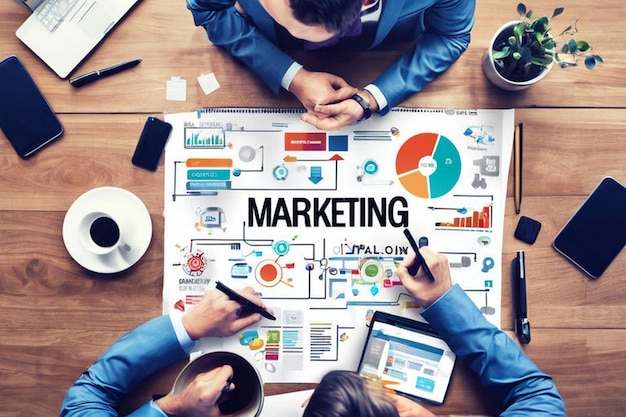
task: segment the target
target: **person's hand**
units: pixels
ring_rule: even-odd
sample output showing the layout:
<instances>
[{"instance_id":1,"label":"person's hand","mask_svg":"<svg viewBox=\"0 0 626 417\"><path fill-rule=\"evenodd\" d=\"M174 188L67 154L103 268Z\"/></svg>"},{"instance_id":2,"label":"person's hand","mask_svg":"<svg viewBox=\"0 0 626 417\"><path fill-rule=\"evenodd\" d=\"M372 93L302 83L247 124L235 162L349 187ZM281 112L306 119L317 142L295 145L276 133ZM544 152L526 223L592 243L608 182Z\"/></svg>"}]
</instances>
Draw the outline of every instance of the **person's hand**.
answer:
<instances>
[{"instance_id":1,"label":"person's hand","mask_svg":"<svg viewBox=\"0 0 626 417\"><path fill-rule=\"evenodd\" d=\"M343 127L354 125L363 116L364 110L356 101L350 98L350 97L338 103L326 104L319 104L314 107L315 113L308 113L303 116L304 121L315 126L319 129L326 130L337 130ZM359 90L358 94L367 101L369 102L372 113L378 111L378 104L373 96L366 90Z\"/></svg>"},{"instance_id":2,"label":"person's hand","mask_svg":"<svg viewBox=\"0 0 626 417\"><path fill-rule=\"evenodd\" d=\"M358 91L356 87L350 86L343 78L329 73L321 72L313 72L302 68L297 73L290 85L289 91L295 95L308 112L303 119L305 122L315 125L315 121L328 117L328 114L322 113L318 113L314 110L317 105L335 103L345 100L350 97ZM314 118L308 118L311 114Z\"/></svg>"},{"instance_id":3,"label":"person's hand","mask_svg":"<svg viewBox=\"0 0 626 417\"><path fill-rule=\"evenodd\" d=\"M182 322L189 336L192 340L196 340L202 337L219 337L232 335L244 328L249 326L261 320L262 316L258 313L254 313L248 316L242 317L237 316L237 310L242 306L235 301L231 300L224 294L217 290L210 290L205 293L202 299L198 304L193 306L182 318ZM251 287L247 287L237 292L262 308L266 308L262 301L253 295L254 291Z\"/></svg>"},{"instance_id":4,"label":"person's hand","mask_svg":"<svg viewBox=\"0 0 626 417\"><path fill-rule=\"evenodd\" d=\"M224 389L232 390L236 387L229 381L233 375L233 369L228 365L224 365L207 372L198 374L181 392L175 395L170 393L156 401L156 403L162 411L171 416L184 417L217 417L222 416L218 406L217 402Z\"/></svg>"},{"instance_id":5,"label":"person's hand","mask_svg":"<svg viewBox=\"0 0 626 417\"><path fill-rule=\"evenodd\" d=\"M405 397L398 395L392 395L392 400L395 406L398 411L400 417L436 417L433 413L428 410L415 402Z\"/></svg>"},{"instance_id":6,"label":"person's hand","mask_svg":"<svg viewBox=\"0 0 626 417\"><path fill-rule=\"evenodd\" d=\"M321 130L325 130L330 131L337 130L343 127L354 125L363 116L363 108L354 100L349 98L340 102L332 104L320 104L316 105L313 112L308 112L302 116L302 120L312 125Z\"/></svg>"},{"instance_id":7,"label":"person's hand","mask_svg":"<svg viewBox=\"0 0 626 417\"><path fill-rule=\"evenodd\" d=\"M408 267L413 264L415 257L409 255L400 264L396 272L405 287L418 302L421 306L425 308L429 306L442 296L446 292L452 287L448 260L445 255L435 252L426 247L422 247L419 249L436 280L432 283L425 273L423 268L420 267L416 275L412 276L408 271Z\"/></svg>"}]
</instances>

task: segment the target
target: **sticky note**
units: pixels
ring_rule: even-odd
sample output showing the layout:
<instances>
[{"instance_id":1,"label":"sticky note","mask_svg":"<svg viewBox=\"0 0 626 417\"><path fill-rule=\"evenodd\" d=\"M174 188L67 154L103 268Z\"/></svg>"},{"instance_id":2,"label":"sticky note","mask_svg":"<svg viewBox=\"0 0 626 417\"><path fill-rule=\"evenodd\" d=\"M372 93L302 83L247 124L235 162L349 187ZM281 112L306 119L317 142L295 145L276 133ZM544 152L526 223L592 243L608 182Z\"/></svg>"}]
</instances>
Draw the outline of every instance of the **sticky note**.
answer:
<instances>
[{"instance_id":1,"label":"sticky note","mask_svg":"<svg viewBox=\"0 0 626 417\"><path fill-rule=\"evenodd\" d=\"M197 80L201 87L205 95L207 95L221 87L215 76L213 72L208 74L203 74L198 77Z\"/></svg>"},{"instance_id":2,"label":"sticky note","mask_svg":"<svg viewBox=\"0 0 626 417\"><path fill-rule=\"evenodd\" d=\"M176 76L172 76L167 82L166 91L166 100L175 101L186 101L186 80Z\"/></svg>"}]
</instances>

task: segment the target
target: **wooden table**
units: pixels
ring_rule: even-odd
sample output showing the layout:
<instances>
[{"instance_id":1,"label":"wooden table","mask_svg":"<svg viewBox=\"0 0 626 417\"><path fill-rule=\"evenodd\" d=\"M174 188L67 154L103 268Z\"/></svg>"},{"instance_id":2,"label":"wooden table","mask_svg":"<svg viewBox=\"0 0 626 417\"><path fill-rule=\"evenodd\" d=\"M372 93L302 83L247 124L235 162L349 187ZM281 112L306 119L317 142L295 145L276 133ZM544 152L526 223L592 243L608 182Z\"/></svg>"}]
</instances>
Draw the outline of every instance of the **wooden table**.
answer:
<instances>
[{"instance_id":1,"label":"wooden table","mask_svg":"<svg viewBox=\"0 0 626 417\"><path fill-rule=\"evenodd\" d=\"M58 78L14 37L14 32L29 13L17 4L5 4L0 15L0 56L19 54L67 129L63 138L28 160L20 159L0 133L0 393L3 399L0 416L47 416L57 414L68 386L120 335L161 312L163 261L163 168L154 174L135 167L129 162L146 115L193 110L199 107L299 107L298 101L284 92L275 97L257 78L207 41L205 31L195 27L183 1L145 0L76 71L76 75L137 57L144 60L137 68L76 90ZM599 280L589 280L550 247L555 234L602 177L609 174L625 184L626 84L626 30L622 21L626 11L624 0L605 0L595 6L581 0L570 1L561 22L578 17L581 34L607 62L592 72L581 68L555 69L540 84L520 93L506 93L489 85L479 65L493 32L504 22L516 19L514 0L479 0L471 47L449 71L402 105L435 108L516 108L516 119L525 125L523 214L543 222L539 240L532 247L513 238L518 217L513 208L511 173L505 221L503 260L508 262L519 248L527 251L529 315L534 341L523 348L540 367L554 377L571 416L622 416L626 403L623 393L626 377L626 255L622 253ZM153 221L153 239L145 256L132 269L111 278L97 277L78 266L66 252L61 234L64 216L71 203L86 190L101 186L120 186L138 195L148 207ZM360 54L328 55L305 61L313 68L322 68L320 61L355 85L364 85L396 58L401 50L387 50ZM468 372L460 368L445 406L434 410L438 414L484 414L493 410L493 405ZM145 401L149 393L166 392L182 364L169 368L128 399L127 410ZM164 84L173 75L188 80L187 102L166 101ZM222 87L206 97L194 80L197 75L213 71ZM510 288L504 286L502 328L512 331ZM307 388L311 385L266 385L267 394ZM550 2L551 6L528 4L542 14L561 4Z\"/></svg>"}]
</instances>

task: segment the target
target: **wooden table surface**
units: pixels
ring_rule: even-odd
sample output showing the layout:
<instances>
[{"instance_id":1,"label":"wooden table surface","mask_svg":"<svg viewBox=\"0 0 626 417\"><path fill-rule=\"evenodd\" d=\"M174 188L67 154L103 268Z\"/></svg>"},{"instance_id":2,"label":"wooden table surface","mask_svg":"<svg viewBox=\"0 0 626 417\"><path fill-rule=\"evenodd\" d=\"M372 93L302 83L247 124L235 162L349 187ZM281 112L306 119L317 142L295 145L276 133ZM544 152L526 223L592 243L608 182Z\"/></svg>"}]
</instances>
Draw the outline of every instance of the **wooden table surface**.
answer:
<instances>
[{"instance_id":1,"label":"wooden table surface","mask_svg":"<svg viewBox=\"0 0 626 417\"><path fill-rule=\"evenodd\" d=\"M284 92L276 96L244 68L209 43L203 29L195 28L183 1L144 0L77 70L76 75L139 57L144 61L136 68L76 90L58 78L13 36L29 12L13 2L4 5L0 14L0 57L19 54L66 128L63 138L26 161L18 157L0 132L0 394L2 401L0 416L49 416L57 414L66 390L93 361L124 332L161 313L163 262L163 167L154 174L135 167L129 162L146 115L193 110L199 107L299 107L299 102ZM496 28L516 17L514 0L479 0L471 47L449 71L402 105L433 108L516 108L516 120L524 123L524 195L521 214L540 220L542 230L535 245L524 244L512 236L519 217L513 209L512 177L510 173L504 235L503 262L512 259L516 250L525 249L527 258L529 312L533 341L523 348L540 367L554 377L570 416L622 416L626 407L626 254L622 252L599 280L589 280L550 247L555 234L603 176L610 175L625 184L626 69L626 1L607 0L594 4L580 0L569 1L560 19L563 26L578 16L580 37L590 42L606 63L595 70L555 68L540 84L518 93L503 92L490 85L484 77L479 63ZM153 238L146 254L130 271L103 279L84 270L68 256L61 233L65 212L80 194L99 186L117 186L133 192L148 206L153 224ZM332 70L356 85L364 85L399 55L400 49L337 56L328 54L304 60L309 67ZM473 376L461 368L454 380L446 405L432 410L438 414L485 414L495 410L487 393L480 391ZM125 410L144 402L150 393L167 391L182 363L167 369L128 399ZM166 81L176 75L188 81L186 102L165 100ZM215 74L222 87L206 97L194 79L209 71ZM502 328L512 331L511 293L504 285ZM297 384L273 384L265 389L270 394L311 387ZM549 14L559 3L552 1L527 4L541 14Z\"/></svg>"}]
</instances>

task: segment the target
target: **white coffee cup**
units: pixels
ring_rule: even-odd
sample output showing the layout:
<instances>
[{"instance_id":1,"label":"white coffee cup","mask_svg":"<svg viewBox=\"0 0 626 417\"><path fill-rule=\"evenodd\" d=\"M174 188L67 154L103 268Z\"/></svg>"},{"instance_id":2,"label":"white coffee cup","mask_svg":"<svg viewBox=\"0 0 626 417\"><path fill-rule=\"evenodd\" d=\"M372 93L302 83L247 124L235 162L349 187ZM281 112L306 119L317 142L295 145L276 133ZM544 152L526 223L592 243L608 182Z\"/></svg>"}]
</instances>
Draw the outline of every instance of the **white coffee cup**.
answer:
<instances>
[{"instance_id":1,"label":"white coffee cup","mask_svg":"<svg viewBox=\"0 0 626 417\"><path fill-rule=\"evenodd\" d=\"M122 238L123 232L119 221L109 214L101 211L97 211L89 213L83 217L79 225L78 231L81 244L89 251L97 255L105 255L117 250L126 251L130 251L131 247Z\"/></svg>"}]
</instances>

